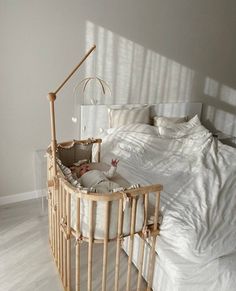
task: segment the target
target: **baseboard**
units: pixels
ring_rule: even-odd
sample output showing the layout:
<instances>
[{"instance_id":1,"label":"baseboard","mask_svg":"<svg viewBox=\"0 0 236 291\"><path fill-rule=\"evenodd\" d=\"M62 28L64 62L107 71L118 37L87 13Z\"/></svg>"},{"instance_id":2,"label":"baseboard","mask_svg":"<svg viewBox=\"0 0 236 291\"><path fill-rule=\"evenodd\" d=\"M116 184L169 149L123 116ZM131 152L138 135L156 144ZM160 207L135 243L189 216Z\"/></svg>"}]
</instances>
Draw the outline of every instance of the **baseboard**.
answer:
<instances>
[{"instance_id":1,"label":"baseboard","mask_svg":"<svg viewBox=\"0 0 236 291\"><path fill-rule=\"evenodd\" d=\"M0 206L3 205L14 203L27 200L39 198L45 196L47 192L46 189L42 189L38 190L22 193L15 194L6 196L0 197Z\"/></svg>"}]
</instances>

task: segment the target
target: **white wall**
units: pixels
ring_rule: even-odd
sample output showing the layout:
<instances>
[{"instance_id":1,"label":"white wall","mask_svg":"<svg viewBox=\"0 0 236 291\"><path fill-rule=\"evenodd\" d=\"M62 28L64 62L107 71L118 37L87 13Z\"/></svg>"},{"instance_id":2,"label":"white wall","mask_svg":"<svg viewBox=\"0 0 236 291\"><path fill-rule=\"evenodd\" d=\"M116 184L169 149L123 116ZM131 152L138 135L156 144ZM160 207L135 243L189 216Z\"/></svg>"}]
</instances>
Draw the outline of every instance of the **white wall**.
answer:
<instances>
[{"instance_id":1,"label":"white wall","mask_svg":"<svg viewBox=\"0 0 236 291\"><path fill-rule=\"evenodd\" d=\"M1 157L0 180L0 196L32 191L35 186L33 158L35 150L46 148L50 141L49 104L46 98L47 93L56 89L65 76L78 62L88 48L95 42L98 47L95 58L90 58L83 68L59 94L56 103L57 131L58 141L67 140L73 138L77 126L70 121L74 113L74 104L73 89L77 81L92 73L95 67L98 74L110 83L113 98L107 98L101 102L111 103L176 101L191 100L205 102L204 118L207 125L214 126L230 134L236 135L236 121L235 117L236 107L236 64L235 60L236 42L236 1L207 0L201 1L177 0L121 0L117 1L101 0L94 1L70 0L26 0L16 1L0 0L0 83L0 130L1 134L0 149Z\"/></svg>"}]
</instances>

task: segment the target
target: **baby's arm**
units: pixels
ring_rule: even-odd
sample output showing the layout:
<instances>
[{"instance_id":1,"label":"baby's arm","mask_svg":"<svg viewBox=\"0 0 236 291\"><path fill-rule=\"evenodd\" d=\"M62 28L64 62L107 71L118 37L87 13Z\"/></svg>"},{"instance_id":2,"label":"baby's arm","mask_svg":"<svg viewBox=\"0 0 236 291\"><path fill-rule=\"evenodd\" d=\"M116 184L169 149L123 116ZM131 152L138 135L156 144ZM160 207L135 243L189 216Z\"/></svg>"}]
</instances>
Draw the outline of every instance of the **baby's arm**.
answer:
<instances>
[{"instance_id":1,"label":"baby's arm","mask_svg":"<svg viewBox=\"0 0 236 291\"><path fill-rule=\"evenodd\" d=\"M114 161L112 158L111 165L111 166L109 170L105 172L103 172L104 174L107 178L111 178L115 175L117 167L117 165L119 161L120 160L115 159Z\"/></svg>"}]
</instances>

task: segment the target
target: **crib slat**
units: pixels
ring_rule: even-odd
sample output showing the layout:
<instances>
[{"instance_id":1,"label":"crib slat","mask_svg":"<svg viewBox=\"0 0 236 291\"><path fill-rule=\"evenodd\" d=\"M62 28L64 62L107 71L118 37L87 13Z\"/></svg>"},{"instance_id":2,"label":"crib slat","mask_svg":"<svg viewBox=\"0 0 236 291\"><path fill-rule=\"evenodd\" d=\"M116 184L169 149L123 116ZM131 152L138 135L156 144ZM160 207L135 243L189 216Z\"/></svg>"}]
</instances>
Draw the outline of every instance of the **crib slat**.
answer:
<instances>
[{"instance_id":1,"label":"crib slat","mask_svg":"<svg viewBox=\"0 0 236 291\"><path fill-rule=\"evenodd\" d=\"M55 250L54 244L55 230L54 215L54 192L55 194L54 190L54 186L52 189L52 194L51 205L52 221L52 247L53 257L54 255L54 248Z\"/></svg>"},{"instance_id":2,"label":"crib slat","mask_svg":"<svg viewBox=\"0 0 236 291\"><path fill-rule=\"evenodd\" d=\"M137 201L136 197L134 197L132 198L131 219L130 233L129 242L129 251L128 256L129 254L128 261L127 279L126 291L130 291L130 283L131 269L133 253L134 234L135 229L136 215L136 207Z\"/></svg>"},{"instance_id":3,"label":"crib slat","mask_svg":"<svg viewBox=\"0 0 236 291\"><path fill-rule=\"evenodd\" d=\"M50 208L50 203L51 199L50 188L51 187L47 186L47 192L48 198L47 196L48 204L48 228L49 242L51 246L51 230L50 232L51 227L51 223ZM49 156L47 156L47 181L51 180L50 179L50 173L49 166L50 168L49 161Z\"/></svg>"},{"instance_id":4,"label":"crib slat","mask_svg":"<svg viewBox=\"0 0 236 291\"><path fill-rule=\"evenodd\" d=\"M52 214L51 216L52 212L51 210L52 204L52 196L51 187L48 186L48 209L49 225L49 238L51 248L52 246ZM47 179L48 181L51 180L50 162L50 160L49 155L47 158Z\"/></svg>"},{"instance_id":5,"label":"crib slat","mask_svg":"<svg viewBox=\"0 0 236 291\"><path fill-rule=\"evenodd\" d=\"M57 191L54 185L54 202L53 207L54 223L54 256L56 264L57 264L57 238L56 240L57 236L57 224L56 209L56 191Z\"/></svg>"},{"instance_id":6,"label":"crib slat","mask_svg":"<svg viewBox=\"0 0 236 291\"><path fill-rule=\"evenodd\" d=\"M52 196L51 191L52 190L48 189L48 209L49 225L49 230L48 228L49 234L49 238L50 246L52 246L52 221L51 212L52 214L51 209L51 200Z\"/></svg>"},{"instance_id":7,"label":"crib slat","mask_svg":"<svg viewBox=\"0 0 236 291\"><path fill-rule=\"evenodd\" d=\"M80 291L80 244L77 240L76 244L76 291ZM77 239L80 234L80 200L78 197L76 200L77 204L76 207L77 209L76 214L77 212L76 219L76 235Z\"/></svg>"},{"instance_id":8,"label":"crib slat","mask_svg":"<svg viewBox=\"0 0 236 291\"><path fill-rule=\"evenodd\" d=\"M108 246L109 228L109 210L110 204L109 202L105 202L105 216L104 233L104 240L103 257L103 264L102 281L102 291L106 291L106 284L107 266L107 260Z\"/></svg>"},{"instance_id":9,"label":"crib slat","mask_svg":"<svg viewBox=\"0 0 236 291\"><path fill-rule=\"evenodd\" d=\"M54 185L54 203L53 207L54 207L53 211L54 215L54 256L56 264L57 266L57 214L56 209L57 201L56 197L57 195L57 191Z\"/></svg>"},{"instance_id":10,"label":"crib slat","mask_svg":"<svg viewBox=\"0 0 236 291\"><path fill-rule=\"evenodd\" d=\"M62 278L63 266L63 238L61 228L60 230L60 238L59 236L60 244L60 272ZM62 207L63 191L63 185L61 181L60 185L60 189L59 204L59 223L60 223L63 216L62 210L63 211Z\"/></svg>"},{"instance_id":11,"label":"crib slat","mask_svg":"<svg viewBox=\"0 0 236 291\"><path fill-rule=\"evenodd\" d=\"M70 227L71 229L71 195L68 191L67 193L66 200L66 205L67 229L66 231L67 235L67 241L66 239L67 253L67 290L70 291L71 289L71 242L70 238L71 232Z\"/></svg>"},{"instance_id":12,"label":"crib slat","mask_svg":"<svg viewBox=\"0 0 236 291\"><path fill-rule=\"evenodd\" d=\"M139 269L138 276L137 287L137 291L141 291L141 281L142 277L143 263L144 254L145 238L140 238L141 242L140 248L139 250L139 254L138 271ZM148 201L149 193L145 193L147 194L144 194L144 222L143 229L145 230L147 223L147 219Z\"/></svg>"},{"instance_id":13,"label":"crib slat","mask_svg":"<svg viewBox=\"0 0 236 291\"><path fill-rule=\"evenodd\" d=\"M58 270L60 274L61 257L60 254L60 233L61 235L60 227L60 203L61 187L61 181L59 178L58 185L58 196L57 211L58 219L57 217L58 229Z\"/></svg>"},{"instance_id":14,"label":"crib slat","mask_svg":"<svg viewBox=\"0 0 236 291\"><path fill-rule=\"evenodd\" d=\"M123 202L121 198L119 201L118 224L117 229L117 236L116 251L116 255L115 272L115 285L114 290L117 291L118 291L119 287L119 276L120 258L120 253L121 245L120 238L122 233L123 217Z\"/></svg>"},{"instance_id":15,"label":"crib slat","mask_svg":"<svg viewBox=\"0 0 236 291\"><path fill-rule=\"evenodd\" d=\"M88 275L87 290L90 291L92 290L92 265L93 247L93 213L94 203L91 199L90 203L90 207L89 222L89 237L88 254Z\"/></svg>"},{"instance_id":16,"label":"crib slat","mask_svg":"<svg viewBox=\"0 0 236 291\"><path fill-rule=\"evenodd\" d=\"M54 256L54 217L53 213L54 197L54 187L52 187L51 190L51 207L50 205L51 213L51 242L52 252Z\"/></svg>"},{"instance_id":17,"label":"crib slat","mask_svg":"<svg viewBox=\"0 0 236 291\"><path fill-rule=\"evenodd\" d=\"M156 237L158 236L154 235L152 238L151 249L149 259L149 265L148 282L148 286L147 291L151 291L152 283L153 279L154 265L155 255ZM160 191L156 192L155 210L154 219L154 223L153 230L156 231L158 226L159 216L160 198Z\"/></svg>"},{"instance_id":18,"label":"crib slat","mask_svg":"<svg viewBox=\"0 0 236 291\"><path fill-rule=\"evenodd\" d=\"M53 253L56 264L57 264L57 243L56 239L57 235L57 230L56 213L56 188L54 184L53 189Z\"/></svg>"},{"instance_id":19,"label":"crib slat","mask_svg":"<svg viewBox=\"0 0 236 291\"><path fill-rule=\"evenodd\" d=\"M141 242L141 244L139 252L139 259L138 266L139 266L138 268L139 270L137 284L137 291L141 291L141 286L142 272L143 266L144 250L145 242L144 238L140 238Z\"/></svg>"},{"instance_id":20,"label":"crib slat","mask_svg":"<svg viewBox=\"0 0 236 291\"><path fill-rule=\"evenodd\" d=\"M64 287L66 287L67 281L67 274L66 263L67 259L66 246L66 240L64 234L63 235L63 279L62 277L63 281ZM67 217L66 216L66 191L64 188L63 195L63 218Z\"/></svg>"},{"instance_id":21,"label":"crib slat","mask_svg":"<svg viewBox=\"0 0 236 291\"><path fill-rule=\"evenodd\" d=\"M59 208L58 210L59 204L59 186L57 190L56 188L56 206L55 204L56 208L55 207L56 215L56 226L57 224L56 231L56 247L57 245L56 252L56 256L57 266L59 270L59 234L60 230L59 215Z\"/></svg>"}]
</instances>

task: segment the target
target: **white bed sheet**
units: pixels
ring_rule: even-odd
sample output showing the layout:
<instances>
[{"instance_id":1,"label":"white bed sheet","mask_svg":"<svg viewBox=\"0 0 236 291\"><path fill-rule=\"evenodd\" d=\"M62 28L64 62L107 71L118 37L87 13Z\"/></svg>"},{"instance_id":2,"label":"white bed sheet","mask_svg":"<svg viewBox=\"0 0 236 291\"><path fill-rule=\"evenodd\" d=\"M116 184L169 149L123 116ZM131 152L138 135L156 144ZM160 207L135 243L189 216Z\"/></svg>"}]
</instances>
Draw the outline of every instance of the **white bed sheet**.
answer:
<instances>
[{"instance_id":1,"label":"white bed sheet","mask_svg":"<svg viewBox=\"0 0 236 291\"><path fill-rule=\"evenodd\" d=\"M102 153L102 161L109 162L112 157L120 160L118 171L131 183L139 183L143 185L158 183L163 184L164 190L161 195L161 209L163 213L163 220L156 250L159 256L154 279L154 290L163 291L171 290L186 291L201 290L214 291L223 290L228 291L235 290L236 282L236 161L236 150L215 140L207 130L196 132L179 139L168 139L158 136L156 128L148 125L131 125L112 130L103 140ZM170 281L163 286L161 282L166 274L167 278L163 281ZM158 277L158 267L160 271L163 276Z\"/></svg>"}]
</instances>

